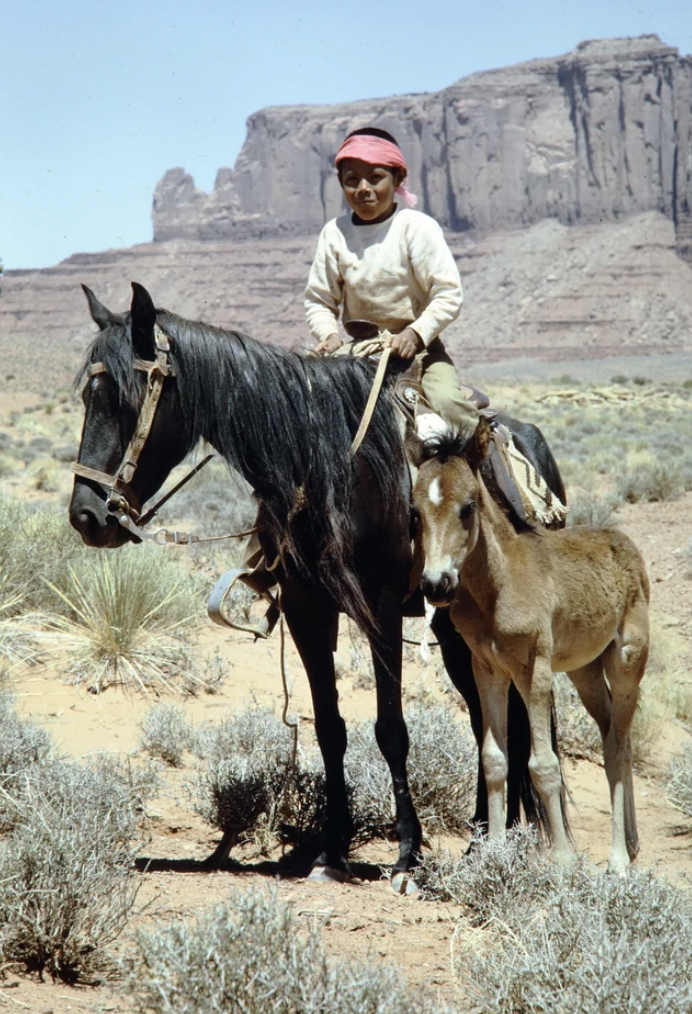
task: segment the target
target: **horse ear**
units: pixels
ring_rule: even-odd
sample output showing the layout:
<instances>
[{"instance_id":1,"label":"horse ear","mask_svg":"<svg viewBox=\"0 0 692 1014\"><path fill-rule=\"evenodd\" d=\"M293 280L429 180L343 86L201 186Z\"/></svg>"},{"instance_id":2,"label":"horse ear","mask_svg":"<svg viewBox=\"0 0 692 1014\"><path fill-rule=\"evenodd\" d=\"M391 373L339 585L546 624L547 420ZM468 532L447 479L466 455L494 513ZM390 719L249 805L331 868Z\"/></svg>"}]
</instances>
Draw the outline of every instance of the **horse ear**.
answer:
<instances>
[{"instance_id":1,"label":"horse ear","mask_svg":"<svg viewBox=\"0 0 692 1014\"><path fill-rule=\"evenodd\" d=\"M156 322L156 310L151 296L143 286L136 282L132 282L133 295L131 306L131 329L133 350L141 359L151 359L154 355L154 326Z\"/></svg>"},{"instance_id":2,"label":"horse ear","mask_svg":"<svg viewBox=\"0 0 692 1014\"><path fill-rule=\"evenodd\" d=\"M475 471L479 469L484 459L489 455L491 447L491 429L485 417L480 416L476 429L464 447L463 454L471 468Z\"/></svg>"},{"instance_id":3,"label":"horse ear","mask_svg":"<svg viewBox=\"0 0 692 1014\"><path fill-rule=\"evenodd\" d=\"M415 429L414 425L407 420L405 428L404 445L405 443L406 456L415 468L420 468L430 455L426 451L426 446L424 441L418 434Z\"/></svg>"},{"instance_id":4,"label":"horse ear","mask_svg":"<svg viewBox=\"0 0 692 1014\"><path fill-rule=\"evenodd\" d=\"M100 330L104 330L112 321L114 316L98 299L93 292L86 285L82 284L82 288L87 299L91 316L94 321L98 326Z\"/></svg>"}]
</instances>

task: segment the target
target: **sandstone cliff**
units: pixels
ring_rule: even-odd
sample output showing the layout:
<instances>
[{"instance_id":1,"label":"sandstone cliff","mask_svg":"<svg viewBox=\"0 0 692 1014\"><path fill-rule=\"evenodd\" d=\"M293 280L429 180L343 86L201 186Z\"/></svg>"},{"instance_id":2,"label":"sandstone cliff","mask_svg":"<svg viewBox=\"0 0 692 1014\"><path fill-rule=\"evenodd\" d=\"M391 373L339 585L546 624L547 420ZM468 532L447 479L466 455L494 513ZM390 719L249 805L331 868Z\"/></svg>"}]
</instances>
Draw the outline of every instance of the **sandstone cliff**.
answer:
<instances>
[{"instance_id":1,"label":"sandstone cliff","mask_svg":"<svg viewBox=\"0 0 692 1014\"><path fill-rule=\"evenodd\" d=\"M158 184L153 202L154 239L234 239L314 232L342 209L341 195L332 167L334 153L347 131L373 122L395 133L409 161L412 189L421 196L421 206L450 230L487 232L524 226L552 217L565 224L610 221L646 211L660 211L676 225L678 252L692 261L692 60L652 35L640 38L582 43L566 56L475 74L438 93L370 100L338 106L273 107L249 117L246 140L234 169L220 169L212 195L199 191L183 169L171 169Z\"/></svg>"}]
</instances>

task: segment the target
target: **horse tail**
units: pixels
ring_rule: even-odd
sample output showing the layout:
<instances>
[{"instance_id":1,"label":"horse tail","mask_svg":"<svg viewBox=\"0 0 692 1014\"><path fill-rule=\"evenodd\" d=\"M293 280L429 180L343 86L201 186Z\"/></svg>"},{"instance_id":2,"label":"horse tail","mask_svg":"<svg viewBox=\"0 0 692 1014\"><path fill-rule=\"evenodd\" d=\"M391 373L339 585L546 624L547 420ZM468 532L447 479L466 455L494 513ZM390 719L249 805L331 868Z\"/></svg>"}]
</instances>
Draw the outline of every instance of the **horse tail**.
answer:
<instances>
[{"instance_id":1,"label":"horse tail","mask_svg":"<svg viewBox=\"0 0 692 1014\"><path fill-rule=\"evenodd\" d=\"M508 734L507 739L508 757L507 806L507 822L509 827L519 822L522 808L527 822L535 825L541 838L546 841L550 839L548 815L542 800L534 785L530 775L529 764L531 745L530 729L527 710L521 697L512 683L508 699ZM560 802L563 822L570 841L574 842L568 819L566 805L569 794L565 786L563 766L559 748L555 699L551 690L551 745L560 765L561 783Z\"/></svg>"}]
</instances>

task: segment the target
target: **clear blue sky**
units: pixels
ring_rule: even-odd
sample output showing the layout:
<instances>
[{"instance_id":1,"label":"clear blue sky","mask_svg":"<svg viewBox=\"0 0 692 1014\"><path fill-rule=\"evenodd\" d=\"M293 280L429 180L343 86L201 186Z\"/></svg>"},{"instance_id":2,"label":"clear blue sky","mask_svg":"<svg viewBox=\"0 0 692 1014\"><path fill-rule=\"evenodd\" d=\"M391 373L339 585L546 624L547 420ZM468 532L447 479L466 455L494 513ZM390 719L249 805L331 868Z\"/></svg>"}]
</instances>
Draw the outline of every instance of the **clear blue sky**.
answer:
<instances>
[{"instance_id":1,"label":"clear blue sky","mask_svg":"<svg viewBox=\"0 0 692 1014\"><path fill-rule=\"evenodd\" d=\"M337 102L411 92L435 91L474 71L567 52L584 39L656 33L684 54L692 54L692 0L436 0L255 0L63 0L4 0L0 17L0 253L6 269L51 266L74 252L96 251L148 241L151 237L150 209L155 185L167 169L179 165L192 173L199 188L211 190L218 167L233 165L244 140L246 116L266 105Z\"/></svg>"}]
</instances>

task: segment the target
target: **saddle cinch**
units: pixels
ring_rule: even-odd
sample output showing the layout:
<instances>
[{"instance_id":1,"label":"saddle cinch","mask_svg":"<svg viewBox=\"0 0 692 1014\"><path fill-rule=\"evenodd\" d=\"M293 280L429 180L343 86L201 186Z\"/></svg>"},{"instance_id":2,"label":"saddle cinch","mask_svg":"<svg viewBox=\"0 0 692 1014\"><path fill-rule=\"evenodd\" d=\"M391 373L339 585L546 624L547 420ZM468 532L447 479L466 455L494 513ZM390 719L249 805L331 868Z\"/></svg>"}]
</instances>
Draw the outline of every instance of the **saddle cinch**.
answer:
<instances>
[{"instance_id":1,"label":"saddle cinch","mask_svg":"<svg viewBox=\"0 0 692 1014\"><path fill-rule=\"evenodd\" d=\"M496 485L521 520L544 520L536 515L536 510L529 497L522 489L517 480L512 463L511 451L534 470L514 446L510 431L497 420L497 410L490 407L490 399L485 393L470 385L460 384L461 388L468 392L468 399L488 421L491 426L492 443L488 463ZM421 383L422 363L417 355L409 367L400 371L393 385L393 394L406 422L418 435L423 437L446 424L426 401ZM387 331L382 331L371 321L354 319L344 323L344 328L352 341L341 347L334 355L350 355L360 358L379 355L387 345L392 335ZM415 481L415 464L409 460L412 476Z\"/></svg>"}]
</instances>

